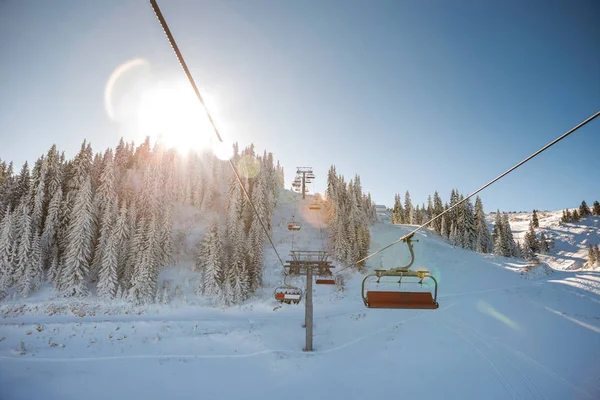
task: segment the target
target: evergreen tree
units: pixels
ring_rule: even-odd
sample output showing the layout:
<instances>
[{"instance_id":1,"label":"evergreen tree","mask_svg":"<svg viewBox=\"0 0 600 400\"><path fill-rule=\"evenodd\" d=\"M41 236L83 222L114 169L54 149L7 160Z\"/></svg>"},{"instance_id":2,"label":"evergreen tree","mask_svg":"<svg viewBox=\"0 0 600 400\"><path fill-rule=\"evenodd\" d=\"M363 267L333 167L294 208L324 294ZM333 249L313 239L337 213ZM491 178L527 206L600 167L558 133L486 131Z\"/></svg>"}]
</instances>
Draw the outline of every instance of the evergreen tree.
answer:
<instances>
[{"instance_id":1,"label":"evergreen tree","mask_svg":"<svg viewBox=\"0 0 600 400\"><path fill-rule=\"evenodd\" d=\"M414 224L414 209L412 205L410 195L408 189L405 194L405 202L404 207L405 219L404 223L409 224Z\"/></svg>"},{"instance_id":2,"label":"evergreen tree","mask_svg":"<svg viewBox=\"0 0 600 400\"><path fill-rule=\"evenodd\" d=\"M5 296L8 289L12 284L13 278L13 262L12 257L14 241L13 230L13 215L10 209L10 204L7 204L3 219L0 222L0 300Z\"/></svg>"},{"instance_id":3,"label":"evergreen tree","mask_svg":"<svg viewBox=\"0 0 600 400\"><path fill-rule=\"evenodd\" d=\"M450 231L449 239L450 243L452 246L456 246L457 244L457 228L453 221L451 224Z\"/></svg>"},{"instance_id":4,"label":"evergreen tree","mask_svg":"<svg viewBox=\"0 0 600 400\"><path fill-rule=\"evenodd\" d=\"M594 216L600 216L600 203L596 200L595 202L594 200L592 212Z\"/></svg>"},{"instance_id":5,"label":"evergreen tree","mask_svg":"<svg viewBox=\"0 0 600 400\"><path fill-rule=\"evenodd\" d=\"M115 229L111 230L106 230L106 239L103 246L102 254L99 269L99 278L97 286L99 296L107 299L111 299L115 297L117 292L118 286L118 244ZM109 208L105 209L105 215L110 213Z\"/></svg>"},{"instance_id":6,"label":"evergreen tree","mask_svg":"<svg viewBox=\"0 0 600 400\"><path fill-rule=\"evenodd\" d=\"M587 266L589 267L593 267L597 261L596 254L594 247L593 248L592 244L589 244L588 249L588 261Z\"/></svg>"},{"instance_id":7,"label":"evergreen tree","mask_svg":"<svg viewBox=\"0 0 600 400\"><path fill-rule=\"evenodd\" d=\"M495 215L495 220L493 229L492 234L492 239L494 247L493 253L499 255L503 254L502 253L497 246L501 243L500 237L503 230L502 225L502 221L501 214L498 209Z\"/></svg>"},{"instance_id":8,"label":"evergreen tree","mask_svg":"<svg viewBox=\"0 0 600 400\"><path fill-rule=\"evenodd\" d=\"M129 290L129 299L138 304L149 304L155 300L157 291L158 269L154 256L154 246L157 246L156 239L157 225L156 218L151 216L149 221L140 224L137 234L138 252L131 282L131 287Z\"/></svg>"},{"instance_id":9,"label":"evergreen tree","mask_svg":"<svg viewBox=\"0 0 600 400\"><path fill-rule=\"evenodd\" d=\"M90 177L83 181L81 188L77 192L69 220L69 226L66 236L67 241L66 245L65 254L64 265L61 269L61 290L65 296L82 296L87 295L88 291L86 284L92 254L93 238L93 217L91 183Z\"/></svg>"},{"instance_id":10,"label":"evergreen tree","mask_svg":"<svg viewBox=\"0 0 600 400\"><path fill-rule=\"evenodd\" d=\"M574 209L571 215L571 220L575 222L579 221L581 216L579 214L578 209Z\"/></svg>"},{"instance_id":11,"label":"evergreen tree","mask_svg":"<svg viewBox=\"0 0 600 400\"><path fill-rule=\"evenodd\" d=\"M579 214L581 218L584 218L590 215L591 215L591 211L584 199L581 204L579 208Z\"/></svg>"},{"instance_id":12,"label":"evergreen tree","mask_svg":"<svg viewBox=\"0 0 600 400\"><path fill-rule=\"evenodd\" d=\"M433 216L435 216L439 215L444 211L444 207L441 198L438 193L439 192L435 191L433 201L434 205L433 206ZM445 235L445 231L442 228L442 221L443 221L445 217L444 215L442 219L437 218L437 220L433 222L435 230L440 234L447 237L447 235Z\"/></svg>"},{"instance_id":13,"label":"evergreen tree","mask_svg":"<svg viewBox=\"0 0 600 400\"><path fill-rule=\"evenodd\" d=\"M394 205L391 217L391 220L392 224L400 224L404 223L404 216L403 218L404 213L399 194L395 194Z\"/></svg>"},{"instance_id":14,"label":"evergreen tree","mask_svg":"<svg viewBox=\"0 0 600 400\"><path fill-rule=\"evenodd\" d=\"M539 248L540 253L545 254L547 254L550 250L548 240L545 235L544 232L541 232L539 242L540 247Z\"/></svg>"},{"instance_id":15,"label":"evergreen tree","mask_svg":"<svg viewBox=\"0 0 600 400\"><path fill-rule=\"evenodd\" d=\"M59 254L58 234L60 227L60 208L63 197L60 185L52 197L48 207L48 211L43 232L40 241L41 255L42 265L51 265L48 275L49 281L58 289L60 276L58 260ZM52 262L56 259L56 263Z\"/></svg>"},{"instance_id":16,"label":"evergreen tree","mask_svg":"<svg viewBox=\"0 0 600 400\"><path fill-rule=\"evenodd\" d=\"M130 229L128 221L127 206L124 200L121 205L120 211L115 222L114 235L117 246L117 272L118 280L121 281L125 279L125 271L127 259L129 251L128 245L130 238Z\"/></svg>"},{"instance_id":17,"label":"evergreen tree","mask_svg":"<svg viewBox=\"0 0 600 400\"><path fill-rule=\"evenodd\" d=\"M33 233L31 241L31 246L30 263L28 266L28 274L31 278L31 283L30 290L34 291L38 290L40 285L43 280L43 274L44 274L42 261L41 256L40 236L36 229Z\"/></svg>"},{"instance_id":18,"label":"evergreen tree","mask_svg":"<svg viewBox=\"0 0 600 400\"><path fill-rule=\"evenodd\" d=\"M463 202L461 206L462 210L459 226L461 227L461 247L470 250L475 250L477 246L476 245L477 233L475 227L475 221L473 207L469 198L467 201Z\"/></svg>"},{"instance_id":19,"label":"evergreen tree","mask_svg":"<svg viewBox=\"0 0 600 400\"><path fill-rule=\"evenodd\" d=\"M482 202L479 196L477 196L475 206L475 213L474 217L475 221L475 232L476 238L475 251L482 253L489 253L492 249L492 239L490 235L490 232L485 219L485 215Z\"/></svg>"},{"instance_id":20,"label":"evergreen tree","mask_svg":"<svg viewBox=\"0 0 600 400\"><path fill-rule=\"evenodd\" d=\"M48 167L47 161L42 155L42 158L36 162L36 166L33 173L29 196L30 204L30 208L32 211L32 229L41 232L44 217L45 193L45 184Z\"/></svg>"},{"instance_id":21,"label":"evergreen tree","mask_svg":"<svg viewBox=\"0 0 600 400\"><path fill-rule=\"evenodd\" d=\"M540 245L535 234L533 225L533 221L530 220L529 229L526 233L524 238L523 249L523 254L526 259L530 259L534 258L534 253L539 252Z\"/></svg>"},{"instance_id":22,"label":"evergreen tree","mask_svg":"<svg viewBox=\"0 0 600 400\"><path fill-rule=\"evenodd\" d=\"M197 267L203 274L203 280L198 284L202 286L202 292L208 296L220 296L220 287L222 280L222 273L224 268L223 261L224 251L221 240L221 235L219 225L217 220L213 220L202 241L200 247L200 252L197 261Z\"/></svg>"},{"instance_id":23,"label":"evergreen tree","mask_svg":"<svg viewBox=\"0 0 600 400\"><path fill-rule=\"evenodd\" d=\"M446 215L443 215L441 219L440 232L443 238L449 238L448 229L446 219Z\"/></svg>"},{"instance_id":24,"label":"evergreen tree","mask_svg":"<svg viewBox=\"0 0 600 400\"><path fill-rule=\"evenodd\" d=\"M512 229L509 221L508 214L503 213L502 218L502 223L504 231L503 235L505 238L505 246L504 251L505 257L518 257L519 255L518 249L512 233Z\"/></svg>"},{"instance_id":25,"label":"evergreen tree","mask_svg":"<svg viewBox=\"0 0 600 400\"><path fill-rule=\"evenodd\" d=\"M23 199L19 206L17 213L17 236L18 244L15 262L15 278L19 284L19 289L23 297L27 297L31 290L34 283L33 270L30 265L32 264L31 255L32 223L29 208L26 199Z\"/></svg>"},{"instance_id":26,"label":"evergreen tree","mask_svg":"<svg viewBox=\"0 0 600 400\"><path fill-rule=\"evenodd\" d=\"M534 209L533 211L532 220L531 222L534 229L540 228L539 227L539 222L536 210Z\"/></svg>"}]
</instances>

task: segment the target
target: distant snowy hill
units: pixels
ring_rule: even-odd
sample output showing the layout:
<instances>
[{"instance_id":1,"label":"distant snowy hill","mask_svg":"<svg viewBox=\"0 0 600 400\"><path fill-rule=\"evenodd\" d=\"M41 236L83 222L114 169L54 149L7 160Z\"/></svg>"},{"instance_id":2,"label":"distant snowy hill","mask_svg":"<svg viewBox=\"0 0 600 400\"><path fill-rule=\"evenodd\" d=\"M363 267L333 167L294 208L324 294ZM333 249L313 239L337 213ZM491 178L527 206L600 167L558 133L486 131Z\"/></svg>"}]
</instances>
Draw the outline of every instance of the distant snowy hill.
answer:
<instances>
[{"instance_id":1,"label":"distant snowy hill","mask_svg":"<svg viewBox=\"0 0 600 400\"><path fill-rule=\"evenodd\" d=\"M274 251L265 245L263 287L242 305L222 309L206 305L194 293L196 273L190 272L189 263L194 263L195 248L212 215L181 207L172 214L175 227L174 246L177 263L161 271L159 284L168 279L172 284L169 303L135 307L119 300L108 303L92 299L47 299L48 291L40 290L30 298L0 302L0 398L4 399L199 399L265 399L271 397L299 399L331 397L342 399L416 398L423 399L599 399L600 390L600 271L547 271L527 261L481 254L452 246L428 230L415 234L415 268L428 268L439 282L439 310L366 309L361 298L362 275L350 269L343 270L344 286L314 286L314 353L304 353L304 301L297 305L279 304L273 297L273 290L282 283L281 267ZM325 210L309 210L312 196L303 201L297 193L282 189L271 221L274 245L284 261L291 249L322 250L328 234L324 222ZM597 238L597 221L581 227L552 225L552 216L543 216L539 223L556 234L557 248L564 260L578 259L584 240ZM371 226L371 250L376 250L410 231L411 227L380 222ZM368 270L404 265L409 259L405 244L398 244L368 260ZM517 234L527 227L526 215L514 216L513 228ZM299 232L287 231L287 224L292 218L303 225ZM294 278L291 283L304 287L304 278Z\"/></svg>"},{"instance_id":2,"label":"distant snowy hill","mask_svg":"<svg viewBox=\"0 0 600 400\"><path fill-rule=\"evenodd\" d=\"M584 268L588 255L588 245L600 244L600 216L589 216L576 222L568 223L560 223L562 211L541 211L537 213L540 227L536 230L537 236L543 231L547 238L554 240L555 246L548 255L538 255L539 259L554 269L565 270L576 270ZM532 217L532 213L513 213L508 216L515 239L522 241L529 227L529 223ZM493 224L494 214L487 214L488 223Z\"/></svg>"}]
</instances>

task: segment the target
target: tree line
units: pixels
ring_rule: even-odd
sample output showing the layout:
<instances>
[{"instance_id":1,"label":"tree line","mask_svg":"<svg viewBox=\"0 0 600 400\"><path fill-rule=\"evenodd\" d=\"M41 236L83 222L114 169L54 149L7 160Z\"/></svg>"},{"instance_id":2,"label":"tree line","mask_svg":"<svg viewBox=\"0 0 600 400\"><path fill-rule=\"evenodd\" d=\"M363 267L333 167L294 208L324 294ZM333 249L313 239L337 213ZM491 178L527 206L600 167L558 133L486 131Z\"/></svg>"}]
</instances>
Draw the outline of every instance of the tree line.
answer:
<instances>
[{"instance_id":1,"label":"tree line","mask_svg":"<svg viewBox=\"0 0 600 400\"><path fill-rule=\"evenodd\" d=\"M94 292L105 299L124 298L137 303L150 303L158 298L157 282L160 269L172 262L172 214L175 204L185 204L204 210L219 210L227 207L227 234L230 239L223 249L223 264L235 269L223 267L212 278L204 277L202 288L220 286L227 299L243 299L260 284L260 278L263 235L258 233L245 200L238 195L239 186L233 185L228 163L218 159L210 152L182 155L158 142L153 145L148 138L139 146L121 139L116 148L94 154L90 143L84 141L77 155L69 161L54 145L30 167L27 161L16 175L13 163L0 160L0 299L10 294L26 297L44 282L49 282L62 296L84 296ZM240 155L235 144L233 159L243 173L242 178L265 220L269 222L278 190L283 185L283 168L274 164L272 153L255 156L252 145ZM230 182L228 192L221 182Z\"/></svg>"},{"instance_id":2,"label":"tree line","mask_svg":"<svg viewBox=\"0 0 600 400\"><path fill-rule=\"evenodd\" d=\"M337 173L333 164L328 172L325 204L328 212L327 221L329 229L328 246L333 257L347 266L353 265L358 260L366 256L370 247L370 234L369 225L377 220L375 204L372 200L370 193L364 195L359 175L355 175L354 179L346 181L343 175Z\"/></svg>"}]
</instances>

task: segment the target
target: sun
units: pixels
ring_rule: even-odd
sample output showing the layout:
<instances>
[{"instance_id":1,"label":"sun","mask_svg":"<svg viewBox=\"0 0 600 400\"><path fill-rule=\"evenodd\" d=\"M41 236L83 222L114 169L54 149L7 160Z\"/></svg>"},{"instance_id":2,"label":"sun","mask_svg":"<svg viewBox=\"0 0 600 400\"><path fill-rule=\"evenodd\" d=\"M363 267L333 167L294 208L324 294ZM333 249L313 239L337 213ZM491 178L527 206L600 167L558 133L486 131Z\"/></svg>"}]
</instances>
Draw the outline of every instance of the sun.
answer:
<instances>
[{"instance_id":1,"label":"sun","mask_svg":"<svg viewBox=\"0 0 600 400\"><path fill-rule=\"evenodd\" d=\"M152 141L160 140L168 148L174 148L184 154L189 152L212 148L214 133L203 107L188 83L183 81L169 82L164 81L155 83L140 93L137 109L137 123L139 140L149 135ZM203 93L203 97L212 115L218 114L218 110L213 96L207 93Z\"/></svg>"}]
</instances>

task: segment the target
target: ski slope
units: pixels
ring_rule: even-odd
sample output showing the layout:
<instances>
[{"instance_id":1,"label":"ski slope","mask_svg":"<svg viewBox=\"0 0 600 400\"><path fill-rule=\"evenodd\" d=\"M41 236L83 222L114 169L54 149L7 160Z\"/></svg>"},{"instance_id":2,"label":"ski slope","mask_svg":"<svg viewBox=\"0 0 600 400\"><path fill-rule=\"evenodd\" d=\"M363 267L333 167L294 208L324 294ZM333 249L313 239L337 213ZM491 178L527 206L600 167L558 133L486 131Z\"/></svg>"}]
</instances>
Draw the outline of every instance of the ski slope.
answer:
<instances>
[{"instance_id":1,"label":"ski slope","mask_svg":"<svg viewBox=\"0 0 600 400\"><path fill-rule=\"evenodd\" d=\"M346 269L344 290L331 286L314 286L314 353L304 353L303 302L298 305L279 305L273 298L273 289L281 283L281 269L273 250L265 249L265 288L241 306L224 309L207 306L193 298L189 275L181 265L166 269L160 276L182 285L182 297L174 297L169 304L138 308L116 301L108 305L92 298L76 302L44 298L44 291L29 300L0 305L0 399L199 399L334 398L338 399L393 398L446 399L599 399L600 391L600 273L596 271L558 271L529 266L523 261L479 254L455 248L429 232L415 234L416 267L428 268L439 281L439 310L396 310L364 308L359 290L363 276ZM281 257L285 259L293 243L294 249L320 250L327 236L323 226L324 213L307 210L311 199L300 201L297 194L283 190L273 218L273 239ZM412 228L379 222L372 227L372 250L389 243ZM370 260L370 269L404 264L408 259L406 248L400 243ZM293 212L304 228L292 235L286 227ZM178 250L189 256L194 241ZM201 231L188 224L186 228L191 236ZM26 349L22 355L18 348L22 340ZM301 277L289 282L303 286Z\"/></svg>"}]
</instances>

